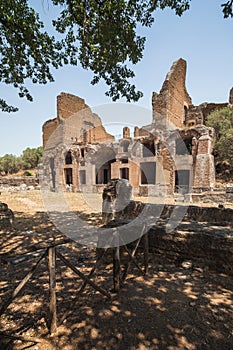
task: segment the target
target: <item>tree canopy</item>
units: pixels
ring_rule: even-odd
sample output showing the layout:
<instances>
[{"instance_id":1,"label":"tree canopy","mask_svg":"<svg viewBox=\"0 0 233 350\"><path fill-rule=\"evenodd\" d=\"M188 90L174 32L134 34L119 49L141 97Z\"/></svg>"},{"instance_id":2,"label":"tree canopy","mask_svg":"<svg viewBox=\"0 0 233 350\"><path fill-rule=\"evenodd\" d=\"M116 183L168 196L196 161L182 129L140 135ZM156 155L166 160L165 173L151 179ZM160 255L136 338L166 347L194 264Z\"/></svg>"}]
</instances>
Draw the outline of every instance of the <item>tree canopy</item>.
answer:
<instances>
[{"instance_id":1,"label":"tree canopy","mask_svg":"<svg viewBox=\"0 0 233 350\"><path fill-rule=\"evenodd\" d=\"M207 121L207 126L213 127L215 130L216 140L214 150L215 159L217 175L220 174L220 176L227 180L232 179L233 167L233 107L226 107L219 110L214 111L208 116Z\"/></svg>"},{"instance_id":2,"label":"tree canopy","mask_svg":"<svg viewBox=\"0 0 233 350\"><path fill-rule=\"evenodd\" d=\"M27 148L23 151L21 156L18 157L14 155L10 154L5 154L4 156L0 157L0 173L11 174L17 173L20 170L29 170L37 168L38 165L42 158L43 150L42 146L35 148Z\"/></svg>"},{"instance_id":3,"label":"tree canopy","mask_svg":"<svg viewBox=\"0 0 233 350\"><path fill-rule=\"evenodd\" d=\"M26 85L29 78L33 83L45 84L54 80L50 69L60 67L67 64L78 65L93 72L92 84L96 84L103 79L109 88L105 93L115 101L121 97L125 97L127 101L137 101L142 95L130 81L135 75L130 66L139 62L143 56L143 52L146 38L138 34L138 26L150 27L154 21L154 12L158 9L172 8L179 17L190 7L190 0L53 0L46 0L59 9L60 13L57 18L51 22L58 34L59 40L45 30L45 26L40 17L27 0L0 0L0 83L5 84L10 84L16 88L20 97L25 97L29 100L33 99ZM233 0L221 5L224 17L232 17ZM7 112L17 111L17 107L9 106L6 101L0 98L0 109Z\"/></svg>"}]
</instances>

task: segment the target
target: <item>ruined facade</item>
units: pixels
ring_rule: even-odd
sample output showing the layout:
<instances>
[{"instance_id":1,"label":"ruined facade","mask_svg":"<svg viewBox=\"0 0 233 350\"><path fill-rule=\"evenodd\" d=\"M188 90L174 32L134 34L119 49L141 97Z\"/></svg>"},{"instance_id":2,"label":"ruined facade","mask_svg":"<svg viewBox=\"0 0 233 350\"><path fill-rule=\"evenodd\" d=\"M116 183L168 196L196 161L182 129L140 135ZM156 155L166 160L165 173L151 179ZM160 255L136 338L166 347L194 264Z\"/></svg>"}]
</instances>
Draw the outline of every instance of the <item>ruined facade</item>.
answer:
<instances>
[{"instance_id":1,"label":"ruined facade","mask_svg":"<svg viewBox=\"0 0 233 350\"><path fill-rule=\"evenodd\" d=\"M104 185L114 178L127 178L133 187L134 194L164 196L179 193L199 192L205 190L209 190L214 187L215 180L214 159L212 154L214 134L213 129L205 126L205 121L208 114L214 110L229 104L227 103L220 104L206 103L194 107L185 86L186 72L186 63L184 59L179 59L173 63L159 93L152 93L152 123L139 129L136 125L132 136L128 127L124 127L122 138L116 141L112 135L108 134L103 126L100 118L92 112L83 99L73 95L62 93L57 97L57 117L46 122L43 126L44 162L43 166L46 173L46 182L50 189L59 190L67 188L77 191L98 192L102 191ZM231 91L230 98L231 104L233 95Z\"/></svg>"}]
</instances>

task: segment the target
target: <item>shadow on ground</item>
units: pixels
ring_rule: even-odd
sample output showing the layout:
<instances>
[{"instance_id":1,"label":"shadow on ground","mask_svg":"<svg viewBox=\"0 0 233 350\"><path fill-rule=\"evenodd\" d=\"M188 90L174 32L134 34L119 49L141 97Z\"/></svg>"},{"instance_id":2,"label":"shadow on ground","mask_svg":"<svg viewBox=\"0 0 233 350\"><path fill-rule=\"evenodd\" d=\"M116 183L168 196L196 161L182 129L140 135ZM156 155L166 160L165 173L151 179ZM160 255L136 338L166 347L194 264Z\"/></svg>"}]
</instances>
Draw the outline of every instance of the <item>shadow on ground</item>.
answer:
<instances>
[{"instance_id":1,"label":"shadow on ground","mask_svg":"<svg viewBox=\"0 0 233 350\"><path fill-rule=\"evenodd\" d=\"M191 263L185 265L175 264L156 255L151 255L149 273L146 278L139 276L138 270L132 266L127 280L123 287L118 294L113 294L110 300L87 286L82 294L76 293L83 282L57 258L57 315L59 326L56 336L50 336L48 330L48 311L49 307L48 270L45 259L33 276L19 295L0 318L0 329L11 333L39 337L43 342L36 345L39 350L57 349L70 350L77 349L88 350L92 349L123 350L134 350L159 349L163 350L188 349L194 350L209 349L213 350L232 349L233 339L232 328L233 330L232 280L226 275L217 273ZM1 231L0 249L2 253L12 252L23 253L30 245L53 238L62 237L49 220L45 213L39 212L32 216L16 212L16 218L14 228L7 231ZM0 277L0 293L1 303L7 298L18 283L27 273L38 258L34 256L29 260L19 263L4 258L1 262ZM93 249L71 242L59 247L60 252L85 274L89 272L95 262L96 255ZM100 286L108 290L112 289L112 271L111 260L105 260L98 269L93 279ZM14 341L5 338L0 340L0 349L37 349L33 344ZM139 254L139 264L142 258Z\"/></svg>"}]
</instances>

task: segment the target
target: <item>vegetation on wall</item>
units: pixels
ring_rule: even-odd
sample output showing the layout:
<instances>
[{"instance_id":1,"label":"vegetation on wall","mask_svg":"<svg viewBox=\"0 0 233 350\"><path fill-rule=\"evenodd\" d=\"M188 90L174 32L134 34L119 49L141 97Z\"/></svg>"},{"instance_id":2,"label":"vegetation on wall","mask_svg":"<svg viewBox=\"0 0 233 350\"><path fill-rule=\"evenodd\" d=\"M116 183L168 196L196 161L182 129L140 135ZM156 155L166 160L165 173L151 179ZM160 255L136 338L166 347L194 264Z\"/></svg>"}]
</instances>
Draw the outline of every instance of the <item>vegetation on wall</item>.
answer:
<instances>
[{"instance_id":1,"label":"vegetation on wall","mask_svg":"<svg viewBox=\"0 0 233 350\"><path fill-rule=\"evenodd\" d=\"M227 181L232 180L233 172L233 107L226 107L219 110L214 111L208 116L207 121L207 126L214 127L215 131L216 140L214 148L214 152L216 168L216 174L218 178L221 178Z\"/></svg>"},{"instance_id":2,"label":"vegetation on wall","mask_svg":"<svg viewBox=\"0 0 233 350\"><path fill-rule=\"evenodd\" d=\"M155 10L169 8L174 10L177 15L181 16L190 6L191 0L64 0L47 0L48 4L52 9L51 13L59 13L52 23L56 37L44 29L45 25L33 7L33 1L25 0L0 0L0 84L12 85L17 90L20 97L25 97L31 101L32 97L27 86L29 80L35 84L45 84L54 80L52 70L69 64L90 70L93 74L92 84L96 84L102 79L108 87L106 94L114 100L125 97L127 101L137 101L142 95L130 81L135 75L131 67L136 64L142 59L146 38L139 34L139 27L151 27L155 19ZM224 18L232 17L233 1L228 1L221 5ZM0 110L13 113L17 108L9 105L5 100L0 98Z\"/></svg>"},{"instance_id":3,"label":"vegetation on wall","mask_svg":"<svg viewBox=\"0 0 233 350\"><path fill-rule=\"evenodd\" d=\"M10 174L14 174L20 171L21 170L25 170L25 175L29 175L33 174L28 170L35 169L40 162L42 157L43 152L43 148L42 147L38 147L36 148L27 148L23 151L21 156L17 157L17 156L11 154L7 154L1 157L0 158L0 173L6 175Z\"/></svg>"}]
</instances>

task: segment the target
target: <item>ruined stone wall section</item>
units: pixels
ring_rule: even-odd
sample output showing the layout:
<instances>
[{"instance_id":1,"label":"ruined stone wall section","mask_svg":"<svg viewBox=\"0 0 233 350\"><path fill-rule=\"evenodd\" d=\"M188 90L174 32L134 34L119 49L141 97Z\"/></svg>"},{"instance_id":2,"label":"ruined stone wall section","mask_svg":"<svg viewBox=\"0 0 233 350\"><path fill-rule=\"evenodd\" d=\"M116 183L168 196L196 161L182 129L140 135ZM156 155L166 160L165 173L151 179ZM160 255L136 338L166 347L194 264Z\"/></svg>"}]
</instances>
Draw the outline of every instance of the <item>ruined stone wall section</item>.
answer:
<instances>
[{"instance_id":1,"label":"ruined stone wall section","mask_svg":"<svg viewBox=\"0 0 233 350\"><path fill-rule=\"evenodd\" d=\"M153 122L156 124L161 125L161 124L166 126L168 120L172 122L176 127L180 128L184 127L185 115L185 108L189 108L192 103L191 99L187 91L185 86L186 74L186 61L180 58L176 61L172 65L171 69L167 75L159 94L154 93L152 97L153 115Z\"/></svg>"},{"instance_id":2,"label":"ruined stone wall section","mask_svg":"<svg viewBox=\"0 0 233 350\"><path fill-rule=\"evenodd\" d=\"M64 125L64 143L69 144L79 142L86 144L90 142L96 143L97 142L104 142L111 139L110 136L106 131L102 125L101 120L98 115L94 114L90 110L86 109L73 115L67 119Z\"/></svg>"},{"instance_id":3,"label":"ruined stone wall section","mask_svg":"<svg viewBox=\"0 0 233 350\"><path fill-rule=\"evenodd\" d=\"M197 107L202 112L203 116L203 123L205 126L207 119L208 115L213 112L217 110L221 109L228 106L228 103L203 103Z\"/></svg>"},{"instance_id":4,"label":"ruined stone wall section","mask_svg":"<svg viewBox=\"0 0 233 350\"><path fill-rule=\"evenodd\" d=\"M85 100L77 96L67 93L62 92L61 94L57 96L57 117L59 120L62 119L67 119L74 114L81 111L81 110L88 109L90 108L85 104Z\"/></svg>"},{"instance_id":5,"label":"ruined stone wall section","mask_svg":"<svg viewBox=\"0 0 233 350\"><path fill-rule=\"evenodd\" d=\"M43 147L48 146L48 141L52 134L56 137L54 132L58 126L62 126L62 131L63 135L59 142L64 142L69 145L76 142L82 142L86 143L91 142L96 143L103 142L114 141L114 137L106 132L106 131L102 124L100 117L96 114L92 112L90 108L85 102L85 100L77 96L65 93L61 93L57 98L57 118L50 120L46 121L43 126ZM52 144L55 145L54 140L53 140ZM66 121L64 124L64 118Z\"/></svg>"},{"instance_id":6,"label":"ruined stone wall section","mask_svg":"<svg viewBox=\"0 0 233 350\"><path fill-rule=\"evenodd\" d=\"M107 133L103 125L100 125L94 128L91 128L88 132L88 137L89 143L99 143L108 142L112 142L116 139L111 134Z\"/></svg>"},{"instance_id":7,"label":"ruined stone wall section","mask_svg":"<svg viewBox=\"0 0 233 350\"><path fill-rule=\"evenodd\" d=\"M43 137L43 148L46 145L50 137L53 133L57 127L59 123L58 122L57 118L56 118L54 119L53 119L46 121L42 127Z\"/></svg>"}]
</instances>

